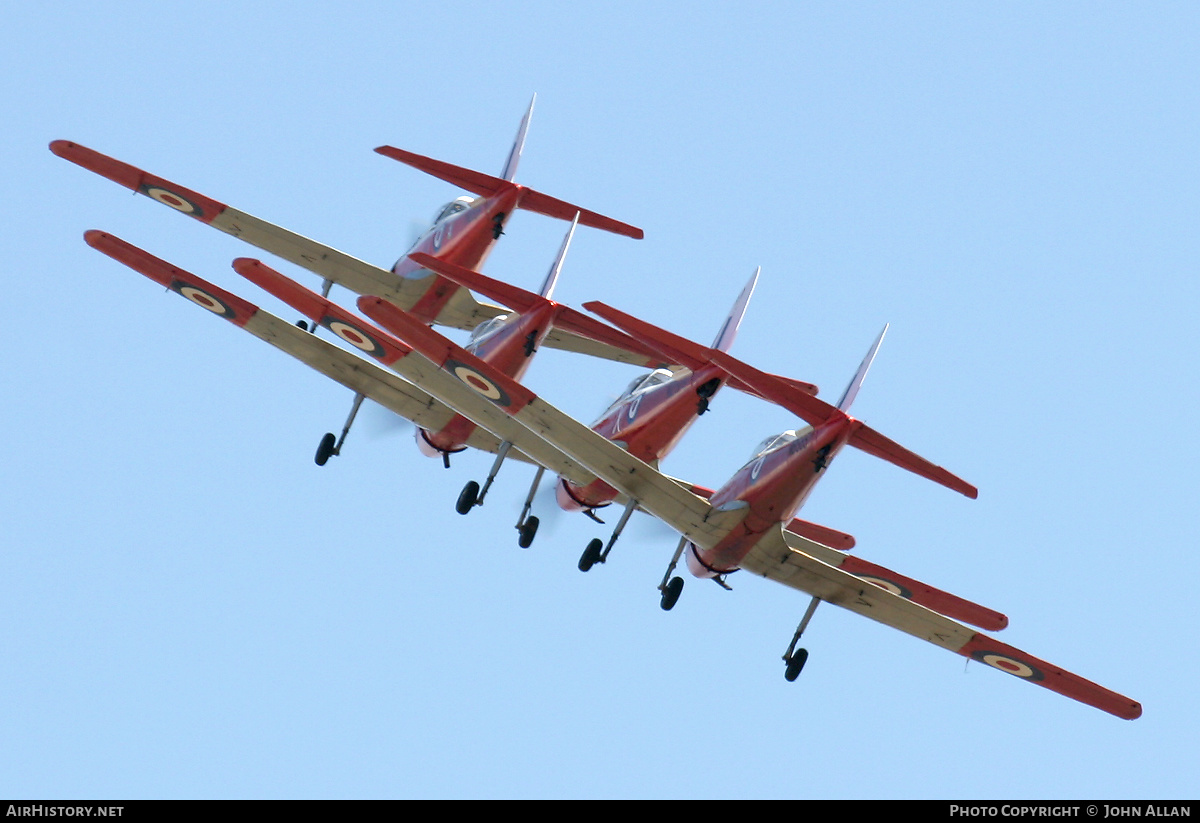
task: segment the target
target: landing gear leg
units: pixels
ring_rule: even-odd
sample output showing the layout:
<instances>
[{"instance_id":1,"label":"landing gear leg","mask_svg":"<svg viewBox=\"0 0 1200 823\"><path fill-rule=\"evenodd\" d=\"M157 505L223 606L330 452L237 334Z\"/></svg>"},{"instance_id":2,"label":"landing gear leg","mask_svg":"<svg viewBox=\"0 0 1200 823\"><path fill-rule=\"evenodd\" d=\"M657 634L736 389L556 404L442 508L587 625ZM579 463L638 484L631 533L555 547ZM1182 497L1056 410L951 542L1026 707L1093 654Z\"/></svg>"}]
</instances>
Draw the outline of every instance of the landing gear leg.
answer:
<instances>
[{"instance_id":1,"label":"landing gear leg","mask_svg":"<svg viewBox=\"0 0 1200 823\"><path fill-rule=\"evenodd\" d=\"M684 584L683 578L677 577L671 577L687 544L687 538L682 536L679 542L658 589L661 593L660 606L665 611L671 610L677 601L682 591Z\"/></svg>"},{"instance_id":2,"label":"landing gear leg","mask_svg":"<svg viewBox=\"0 0 1200 823\"><path fill-rule=\"evenodd\" d=\"M539 523L539 518L530 515L532 503L545 470L544 466L539 467L521 511L516 527L519 533L518 545L523 548L527 548L531 545L536 534Z\"/></svg>"},{"instance_id":3,"label":"landing gear leg","mask_svg":"<svg viewBox=\"0 0 1200 823\"><path fill-rule=\"evenodd\" d=\"M456 511L460 514L466 515L474 506L481 506L487 493L508 453L512 446L511 442L505 441L500 444L495 461L482 487L475 481L469 481L464 487L456 503Z\"/></svg>"},{"instance_id":4,"label":"landing gear leg","mask_svg":"<svg viewBox=\"0 0 1200 823\"><path fill-rule=\"evenodd\" d=\"M797 678L806 663L808 656L808 652L805 648L795 649L796 645L811 619L817 607L821 601L818 597L813 597L783 657L786 666L785 671L785 679L791 682Z\"/></svg>"},{"instance_id":5,"label":"landing gear leg","mask_svg":"<svg viewBox=\"0 0 1200 823\"><path fill-rule=\"evenodd\" d=\"M333 433L326 433L320 442L315 457L315 461L318 466L323 466L331 456L339 456L342 445L365 397L363 394L356 394L351 410L345 423L340 437L335 439Z\"/></svg>"},{"instance_id":6,"label":"landing gear leg","mask_svg":"<svg viewBox=\"0 0 1200 823\"><path fill-rule=\"evenodd\" d=\"M602 544L598 538L590 541L579 562L580 571L587 571L597 562L602 563L606 562L607 557L612 548L633 512L637 509L638 501L631 498L627 504L607 544Z\"/></svg>"}]
</instances>

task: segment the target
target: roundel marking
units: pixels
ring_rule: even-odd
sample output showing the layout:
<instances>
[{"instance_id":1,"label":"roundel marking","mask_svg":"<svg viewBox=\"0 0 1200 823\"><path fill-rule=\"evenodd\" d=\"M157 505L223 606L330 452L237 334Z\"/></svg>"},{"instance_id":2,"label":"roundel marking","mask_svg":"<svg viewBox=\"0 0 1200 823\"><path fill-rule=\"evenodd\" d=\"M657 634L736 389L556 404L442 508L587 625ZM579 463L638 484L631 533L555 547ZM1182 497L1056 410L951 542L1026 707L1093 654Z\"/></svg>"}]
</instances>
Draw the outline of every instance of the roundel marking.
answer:
<instances>
[{"instance_id":1,"label":"roundel marking","mask_svg":"<svg viewBox=\"0 0 1200 823\"><path fill-rule=\"evenodd\" d=\"M506 393L493 382L468 365L454 361L448 361L445 366L448 370L475 392L500 405L510 405L510 400Z\"/></svg>"},{"instance_id":2,"label":"roundel marking","mask_svg":"<svg viewBox=\"0 0 1200 823\"><path fill-rule=\"evenodd\" d=\"M213 313L228 319L236 318L236 314L230 306L220 299L210 293L199 288L183 282L178 281L172 284L172 288L185 298Z\"/></svg>"},{"instance_id":3,"label":"roundel marking","mask_svg":"<svg viewBox=\"0 0 1200 823\"><path fill-rule=\"evenodd\" d=\"M1044 679L1042 672L1022 661L1006 655L977 649L972 656L976 659L1002 671L1023 678L1040 681Z\"/></svg>"},{"instance_id":4,"label":"roundel marking","mask_svg":"<svg viewBox=\"0 0 1200 823\"><path fill-rule=\"evenodd\" d=\"M194 203L188 199L166 189L158 186L144 185L142 189L143 193L155 200L179 211L195 216L202 216L202 210Z\"/></svg>"},{"instance_id":5,"label":"roundel marking","mask_svg":"<svg viewBox=\"0 0 1200 823\"><path fill-rule=\"evenodd\" d=\"M911 599L911 592L895 583L887 579L866 575L857 575L861 579L906 599Z\"/></svg>"},{"instance_id":6,"label":"roundel marking","mask_svg":"<svg viewBox=\"0 0 1200 823\"><path fill-rule=\"evenodd\" d=\"M385 353L383 347L368 334L354 325L327 317L323 324L332 332L344 341L373 356L380 357Z\"/></svg>"}]
</instances>

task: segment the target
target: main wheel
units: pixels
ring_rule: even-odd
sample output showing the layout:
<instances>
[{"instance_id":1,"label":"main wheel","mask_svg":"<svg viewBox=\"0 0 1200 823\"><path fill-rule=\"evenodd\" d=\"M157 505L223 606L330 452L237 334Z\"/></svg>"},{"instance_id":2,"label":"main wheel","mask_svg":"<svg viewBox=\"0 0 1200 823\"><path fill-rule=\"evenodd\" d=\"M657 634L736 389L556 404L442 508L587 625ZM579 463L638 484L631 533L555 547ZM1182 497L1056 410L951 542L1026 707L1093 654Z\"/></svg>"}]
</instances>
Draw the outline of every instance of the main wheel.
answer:
<instances>
[{"instance_id":1,"label":"main wheel","mask_svg":"<svg viewBox=\"0 0 1200 823\"><path fill-rule=\"evenodd\" d=\"M336 442L336 436L332 433L326 433L320 442L315 457L315 463L319 466L325 465L329 457L333 455Z\"/></svg>"},{"instance_id":2,"label":"main wheel","mask_svg":"<svg viewBox=\"0 0 1200 823\"><path fill-rule=\"evenodd\" d=\"M467 515L475 505L477 501L480 485L475 481L469 481L463 488L456 502L456 511L461 515Z\"/></svg>"},{"instance_id":3,"label":"main wheel","mask_svg":"<svg viewBox=\"0 0 1200 823\"><path fill-rule=\"evenodd\" d=\"M681 593L684 586L684 580L679 577L675 577L670 580L662 594L660 605L663 610L667 611L671 610L676 603Z\"/></svg>"},{"instance_id":4,"label":"main wheel","mask_svg":"<svg viewBox=\"0 0 1200 823\"><path fill-rule=\"evenodd\" d=\"M518 545L522 548L528 548L532 543L536 534L540 520L535 516L529 516L519 529L519 536Z\"/></svg>"},{"instance_id":5,"label":"main wheel","mask_svg":"<svg viewBox=\"0 0 1200 823\"><path fill-rule=\"evenodd\" d=\"M580 559L577 567L583 572L587 572L595 563L599 561L601 552L603 548L603 542L599 539L593 539L587 546Z\"/></svg>"},{"instance_id":6,"label":"main wheel","mask_svg":"<svg viewBox=\"0 0 1200 823\"><path fill-rule=\"evenodd\" d=\"M806 663L808 656L808 651L803 648L797 650L788 660L785 671L785 679L790 682L795 681Z\"/></svg>"}]
</instances>

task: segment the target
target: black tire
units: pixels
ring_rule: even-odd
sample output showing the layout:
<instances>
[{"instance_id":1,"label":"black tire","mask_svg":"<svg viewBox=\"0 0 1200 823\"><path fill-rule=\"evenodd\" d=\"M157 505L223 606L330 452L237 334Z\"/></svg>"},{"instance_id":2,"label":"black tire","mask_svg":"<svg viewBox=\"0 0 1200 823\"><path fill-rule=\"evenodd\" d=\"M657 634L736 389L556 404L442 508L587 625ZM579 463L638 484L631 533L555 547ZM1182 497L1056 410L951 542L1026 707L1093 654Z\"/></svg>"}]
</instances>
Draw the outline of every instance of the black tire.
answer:
<instances>
[{"instance_id":1,"label":"black tire","mask_svg":"<svg viewBox=\"0 0 1200 823\"><path fill-rule=\"evenodd\" d=\"M324 466L329 458L334 452L334 448L336 444L336 436L332 433L326 433L320 441L315 457L315 463L319 466Z\"/></svg>"},{"instance_id":2,"label":"black tire","mask_svg":"<svg viewBox=\"0 0 1200 823\"><path fill-rule=\"evenodd\" d=\"M464 515L468 514L477 502L480 485L475 481L469 481L462 490L456 502L456 510L460 515Z\"/></svg>"},{"instance_id":3,"label":"black tire","mask_svg":"<svg viewBox=\"0 0 1200 823\"><path fill-rule=\"evenodd\" d=\"M664 611L670 611L674 606L678 600L684 586L684 580L679 577L675 577L670 580L662 594L660 605Z\"/></svg>"},{"instance_id":4,"label":"black tire","mask_svg":"<svg viewBox=\"0 0 1200 823\"><path fill-rule=\"evenodd\" d=\"M586 547L579 561L578 566L579 570L586 573L599 560L603 547L603 542L599 539L593 539Z\"/></svg>"},{"instance_id":5,"label":"black tire","mask_svg":"<svg viewBox=\"0 0 1200 823\"><path fill-rule=\"evenodd\" d=\"M536 535L540 521L536 516L530 516L525 520L524 524L520 527L518 545L522 548L529 548L533 541Z\"/></svg>"},{"instance_id":6,"label":"black tire","mask_svg":"<svg viewBox=\"0 0 1200 823\"><path fill-rule=\"evenodd\" d=\"M790 682L795 681L806 663L808 656L808 651L802 647L796 651L789 659L785 671L785 679Z\"/></svg>"}]
</instances>

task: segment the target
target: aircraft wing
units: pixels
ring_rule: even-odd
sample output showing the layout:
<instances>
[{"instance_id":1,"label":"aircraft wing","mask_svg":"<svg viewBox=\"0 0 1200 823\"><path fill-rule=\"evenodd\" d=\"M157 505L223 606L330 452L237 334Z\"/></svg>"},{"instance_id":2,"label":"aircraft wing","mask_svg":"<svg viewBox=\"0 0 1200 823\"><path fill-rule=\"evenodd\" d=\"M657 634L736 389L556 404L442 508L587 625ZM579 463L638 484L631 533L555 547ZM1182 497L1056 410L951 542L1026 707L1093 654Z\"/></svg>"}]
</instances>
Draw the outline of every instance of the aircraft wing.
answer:
<instances>
[{"instance_id":1,"label":"aircraft wing","mask_svg":"<svg viewBox=\"0 0 1200 823\"><path fill-rule=\"evenodd\" d=\"M767 533L740 565L744 569L784 584L964 656L978 661L1124 719L1135 719L1141 716L1143 707L1139 703L967 627L893 591L896 584L882 575L854 574L824 562L816 556L837 554L828 548L778 529ZM838 553L838 558L852 559Z\"/></svg>"},{"instance_id":2,"label":"aircraft wing","mask_svg":"<svg viewBox=\"0 0 1200 823\"><path fill-rule=\"evenodd\" d=\"M360 294L377 294L409 309L425 293L432 281L428 278L408 279L226 205L187 188L70 141L56 140L49 145L53 153L82 167L306 269L326 279ZM468 329L502 312L500 307L477 303L467 290L459 290L439 315L438 322L452 327Z\"/></svg>"},{"instance_id":3,"label":"aircraft wing","mask_svg":"<svg viewBox=\"0 0 1200 823\"><path fill-rule=\"evenodd\" d=\"M473 419L484 418L503 433L499 436L480 426L470 437L468 446L496 453L505 432L520 434L533 455L525 453L521 443L508 455L532 463L542 463L552 470L565 472L576 482L589 483L596 477L546 443L539 443L520 427L456 380L446 377L418 356L408 357L409 349L393 346L381 350L383 359L394 358L399 367L388 370L271 314L217 286L102 231L88 231L84 237L91 246L289 354L332 379L422 427L436 430L445 426L457 410L408 381L415 380L439 387L443 395L452 397L474 415ZM307 292L312 301L328 302L318 296ZM292 283L298 293L307 291Z\"/></svg>"},{"instance_id":4,"label":"aircraft wing","mask_svg":"<svg viewBox=\"0 0 1200 823\"><path fill-rule=\"evenodd\" d=\"M973 630L882 585L890 571L858 560L861 577L818 558L847 562L852 559L828 547L784 531L782 524L767 532L742 563L743 568L998 669L1123 718L1134 719L1141 715L1141 704ZM423 324L379 299L363 297L358 304L368 316L386 315L391 328L443 370L457 373L463 382L479 384L475 391L495 397L494 402L537 437L553 445L699 546L710 548L745 518L746 508L720 512L679 482L665 475L557 409ZM903 577L924 599L958 608L975 607L974 617L997 624L1005 617Z\"/></svg>"},{"instance_id":5,"label":"aircraft wing","mask_svg":"<svg viewBox=\"0 0 1200 823\"><path fill-rule=\"evenodd\" d=\"M425 293L433 281L429 278L406 278L219 202L182 186L70 141L58 140L50 144L51 152L80 166L314 273L324 279L362 295L381 295L405 309L410 309ZM505 312L502 307L479 302L465 289L458 289L437 317L438 324L469 330L484 321ZM645 357L556 328L546 337L544 344L550 347L642 366Z\"/></svg>"}]
</instances>

